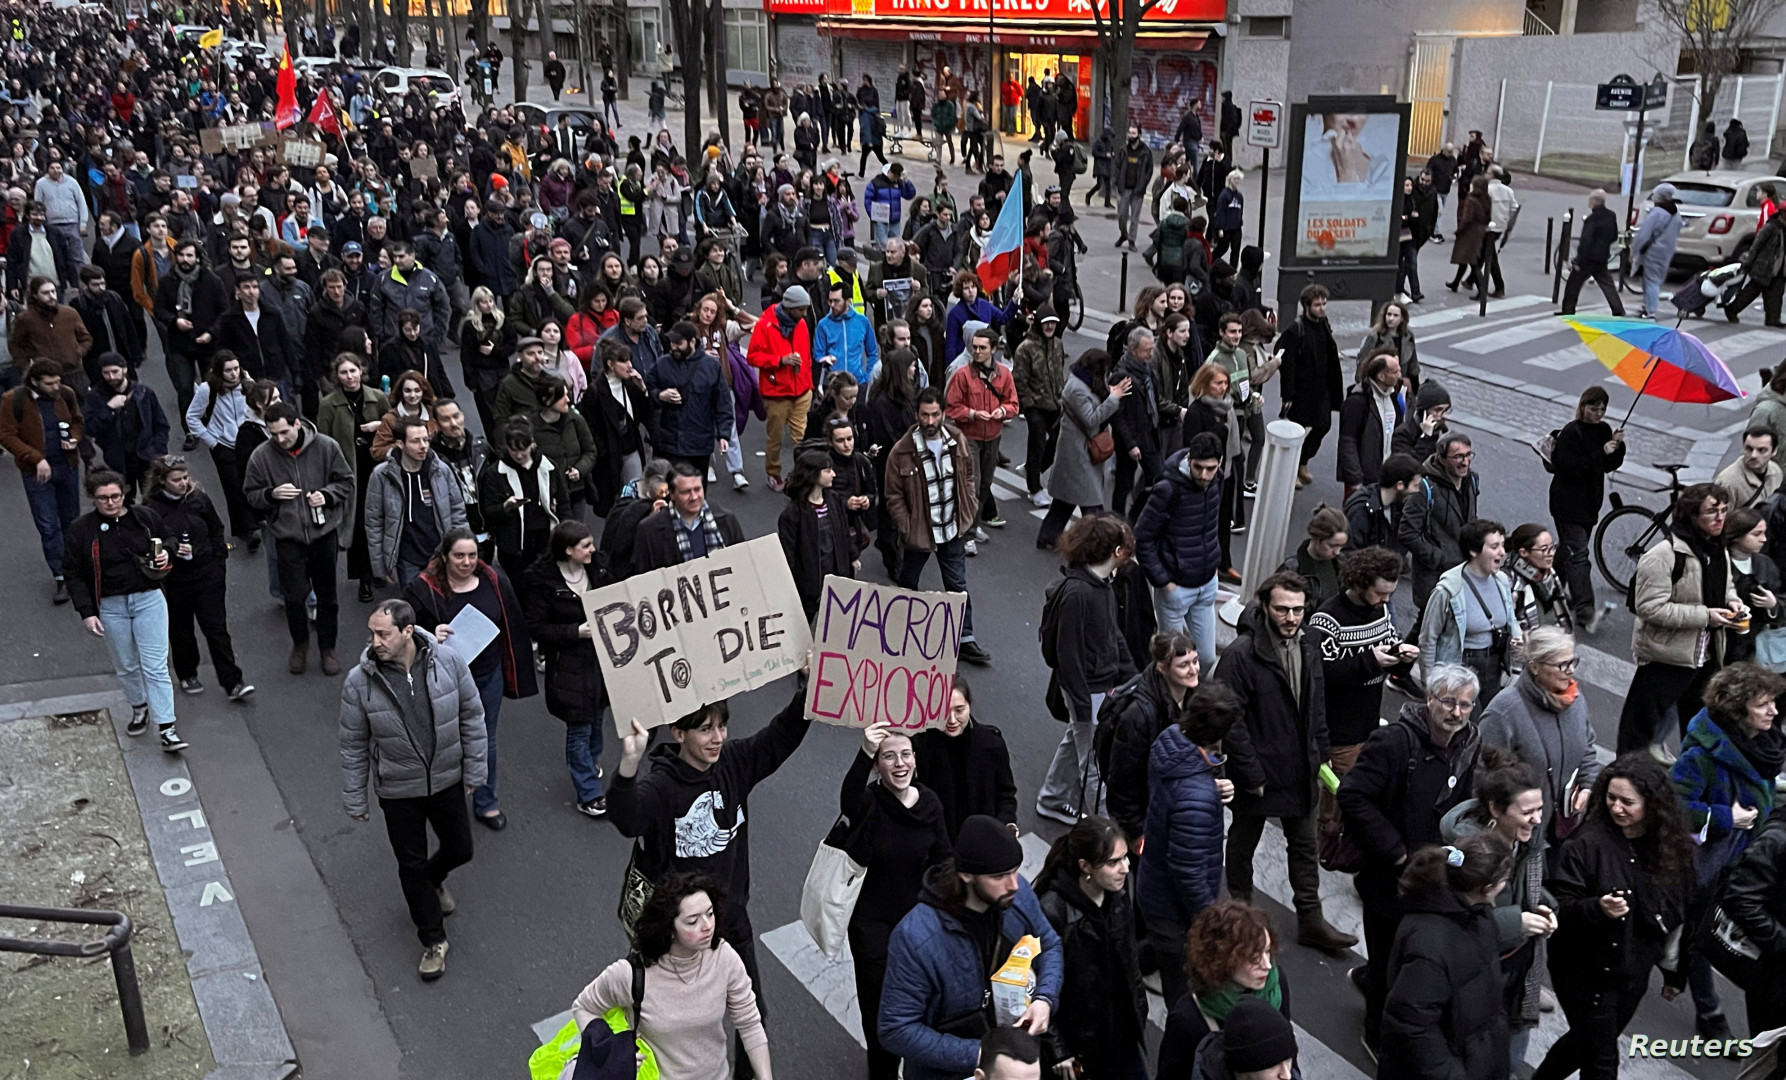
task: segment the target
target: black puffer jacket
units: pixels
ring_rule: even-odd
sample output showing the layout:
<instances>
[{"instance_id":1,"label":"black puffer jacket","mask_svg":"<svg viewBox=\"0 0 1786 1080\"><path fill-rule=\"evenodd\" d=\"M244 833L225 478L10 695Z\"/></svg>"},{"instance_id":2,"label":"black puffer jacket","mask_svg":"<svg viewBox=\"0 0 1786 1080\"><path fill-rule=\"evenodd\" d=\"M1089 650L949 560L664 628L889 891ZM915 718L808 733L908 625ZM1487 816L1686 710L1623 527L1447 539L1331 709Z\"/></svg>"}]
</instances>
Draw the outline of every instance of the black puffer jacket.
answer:
<instances>
[{"instance_id":1,"label":"black puffer jacket","mask_svg":"<svg viewBox=\"0 0 1786 1080\"><path fill-rule=\"evenodd\" d=\"M548 557L531 566L523 579L521 602L533 640L538 644L546 662L544 683L547 712L568 723L600 722L599 712L608 699L593 640L579 636L578 629L587 619L581 599L564 580L555 562ZM611 583L598 558L589 565L586 588L592 591Z\"/></svg>"},{"instance_id":2,"label":"black puffer jacket","mask_svg":"<svg viewBox=\"0 0 1786 1080\"><path fill-rule=\"evenodd\" d=\"M1109 727L1109 754L1107 763L1100 760L1100 774L1105 783L1107 808L1134 845L1143 836L1149 801L1148 763L1153 743L1167 726L1174 722L1178 711L1165 680L1155 665L1150 664L1140 674L1110 694L1116 701L1101 722Z\"/></svg>"},{"instance_id":3,"label":"black puffer jacket","mask_svg":"<svg viewBox=\"0 0 1786 1080\"><path fill-rule=\"evenodd\" d=\"M1057 1060L1074 1057L1093 1067L1118 1046L1140 1046L1147 1022L1147 1005L1138 962L1133 901L1129 889L1105 895L1102 905L1094 903L1078 885L1077 868L1063 865L1056 874L1039 884L1038 897L1043 912L1060 937L1064 963L1058 1015L1047 1036Z\"/></svg>"},{"instance_id":4,"label":"black puffer jacket","mask_svg":"<svg viewBox=\"0 0 1786 1080\"><path fill-rule=\"evenodd\" d=\"M1304 631L1297 644L1301 657L1300 694L1294 697L1276 647L1277 633L1264 609L1255 602L1241 618L1238 639L1222 657L1213 677L1236 691L1245 717L1231 729L1224 743L1235 788L1234 812L1275 817L1304 815L1314 810L1316 771L1329 755L1325 701L1325 676L1318 639Z\"/></svg>"},{"instance_id":5,"label":"black puffer jacket","mask_svg":"<svg viewBox=\"0 0 1786 1080\"><path fill-rule=\"evenodd\" d=\"M1404 912L1389 961L1388 992L1384 1007L1378 1080L1499 1080L1507 1075L1509 1030L1502 1004L1502 976L1495 923L1488 905L1469 906L1451 889L1404 896Z\"/></svg>"}]
</instances>

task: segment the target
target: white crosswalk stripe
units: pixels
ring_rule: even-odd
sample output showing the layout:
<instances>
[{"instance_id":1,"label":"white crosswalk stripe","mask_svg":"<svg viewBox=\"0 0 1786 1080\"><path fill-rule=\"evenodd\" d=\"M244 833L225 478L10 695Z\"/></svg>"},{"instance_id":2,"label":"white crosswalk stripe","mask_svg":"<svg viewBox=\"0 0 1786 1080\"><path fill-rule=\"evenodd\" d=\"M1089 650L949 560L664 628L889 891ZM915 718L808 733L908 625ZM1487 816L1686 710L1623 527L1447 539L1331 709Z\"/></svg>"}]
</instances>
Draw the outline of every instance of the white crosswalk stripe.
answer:
<instances>
[{"instance_id":1,"label":"white crosswalk stripe","mask_svg":"<svg viewBox=\"0 0 1786 1080\"><path fill-rule=\"evenodd\" d=\"M1743 331L1719 338L1708 335L1697 335L1706 343L1713 353L1728 364L1735 357L1742 356L1771 346L1777 350L1786 347L1786 332L1777 329L1764 328Z\"/></svg>"},{"instance_id":2,"label":"white crosswalk stripe","mask_svg":"<svg viewBox=\"0 0 1786 1080\"><path fill-rule=\"evenodd\" d=\"M1584 345L1578 342L1569 346L1551 351L1522 361L1526 365L1556 371L1568 370L1586 363L1594 362L1597 357Z\"/></svg>"},{"instance_id":3,"label":"white crosswalk stripe","mask_svg":"<svg viewBox=\"0 0 1786 1080\"><path fill-rule=\"evenodd\" d=\"M1485 355L1521 345L1558 333L1574 334L1574 330L1565 323L1547 315L1540 315L1530 321L1477 337L1453 342L1449 348L1478 355Z\"/></svg>"},{"instance_id":4,"label":"white crosswalk stripe","mask_svg":"<svg viewBox=\"0 0 1786 1080\"><path fill-rule=\"evenodd\" d=\"M1468 304L1449 308L1430 313L1418 313L1410 321L1416 332L1456 323L1477 317L1478 305ZM1549 303L1549 297L1538 294L1521 294L1500 300L1491 300L1489 307L1490 316L1508 313L1515 310Z\"/></svg>"}]
</instances>

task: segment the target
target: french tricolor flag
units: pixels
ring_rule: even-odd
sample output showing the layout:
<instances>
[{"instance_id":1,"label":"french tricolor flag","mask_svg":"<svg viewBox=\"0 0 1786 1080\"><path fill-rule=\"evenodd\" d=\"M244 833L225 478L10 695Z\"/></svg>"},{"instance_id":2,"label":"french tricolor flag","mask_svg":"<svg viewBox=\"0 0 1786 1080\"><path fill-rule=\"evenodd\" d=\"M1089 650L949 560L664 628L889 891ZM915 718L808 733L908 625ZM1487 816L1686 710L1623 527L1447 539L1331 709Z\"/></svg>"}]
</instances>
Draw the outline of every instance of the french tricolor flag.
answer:
<instances>
[{"instance_id":1,"label":"french tricolor flag","mask_svg":"<svg viewBox=\"0 0 1786 1080\"><path fill-rule=\"evenodd\" d=\"M980 255L976 270L980 281L983 295L989 296L1002 286L1019 269L1022 252L1024 187L1020 178L1009 192Z\"/></svg>"}]
</instances>

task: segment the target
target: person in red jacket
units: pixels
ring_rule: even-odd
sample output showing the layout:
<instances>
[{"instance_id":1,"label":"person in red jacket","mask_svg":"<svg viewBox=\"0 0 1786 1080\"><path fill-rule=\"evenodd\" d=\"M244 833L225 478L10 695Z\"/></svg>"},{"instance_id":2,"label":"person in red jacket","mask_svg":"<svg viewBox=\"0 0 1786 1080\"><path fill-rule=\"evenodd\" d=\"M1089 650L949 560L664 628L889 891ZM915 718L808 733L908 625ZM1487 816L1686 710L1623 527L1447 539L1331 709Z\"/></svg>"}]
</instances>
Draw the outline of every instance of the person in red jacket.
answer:
<instances>
[{"instance_id":1,"label":"person in red jacket","mask_svg":"<svg viewBox=\"0 0 1786 1080\"><path fill-rule=\"evenodd\" d=\"M974 332L970 342L971 362L958 369L950 379L946 390L947 416L958 427L974 449L978 490L979 517L972 540L982 542L989 540L985 527L1002 528L1006 522L999 514L992 490L992 477L998 465L1000 435L1005 421L1018 415L1019 409L1012 372L997 361L995 353L997 333L984 327Z\"/></svg>"},{"instance_id":2,"label":"person in red jacket","mask_svg":"<svg viewBox=\"0 0 1786 1080\"><path fill-rule=\"evenodd\" d=\"M778 492L784 490L781 455L783 430L790 429L795 447L804 438L813 385L813 362L810 329L805 319L812 300L803 286L794 285L785 290L779 303L766 310L753 326L746 360L759 371L759 383L767 414L766 465L769 487ZM1014 390L1011 401L1015 412Z\"/></svg>"}]
</instances>

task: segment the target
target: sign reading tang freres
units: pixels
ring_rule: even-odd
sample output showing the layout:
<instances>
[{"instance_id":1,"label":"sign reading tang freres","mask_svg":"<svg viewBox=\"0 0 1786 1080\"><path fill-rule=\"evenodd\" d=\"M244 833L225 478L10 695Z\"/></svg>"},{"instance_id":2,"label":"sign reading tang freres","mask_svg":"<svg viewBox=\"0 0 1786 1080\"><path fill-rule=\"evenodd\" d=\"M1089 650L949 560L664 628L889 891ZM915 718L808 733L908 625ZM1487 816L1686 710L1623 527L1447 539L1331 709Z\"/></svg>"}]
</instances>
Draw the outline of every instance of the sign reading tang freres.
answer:
<instances>
[{"instance_id":1,"label":"sign reading tang freres","mask_svg":"<svg viewBox=\"0 0 1786 1080\"><path fill-rule=\"evenodd\" d=\"M802 606L778 538L772 534L676 566L642 573L582 596L600 665L609 691L617 730L628 735L634 717L647 727L670 723L704 705L726 699L799 671L811 648L811 632L802 619Z\"/></svg>"},{"instance_id":2,"label":"sign reading tang freres","mask_svg":"<svg viewBox=\"0 0 1786 1080\"><path fill-rule=\"evenodd\" d=\"M827 575L814 628L813 654L805 716L823 722L860 728L876 722L887 722L895 730L916 731L943 724L949 709L967 599L965 593L913 591Z\"/></svg>"}]
</instances>

